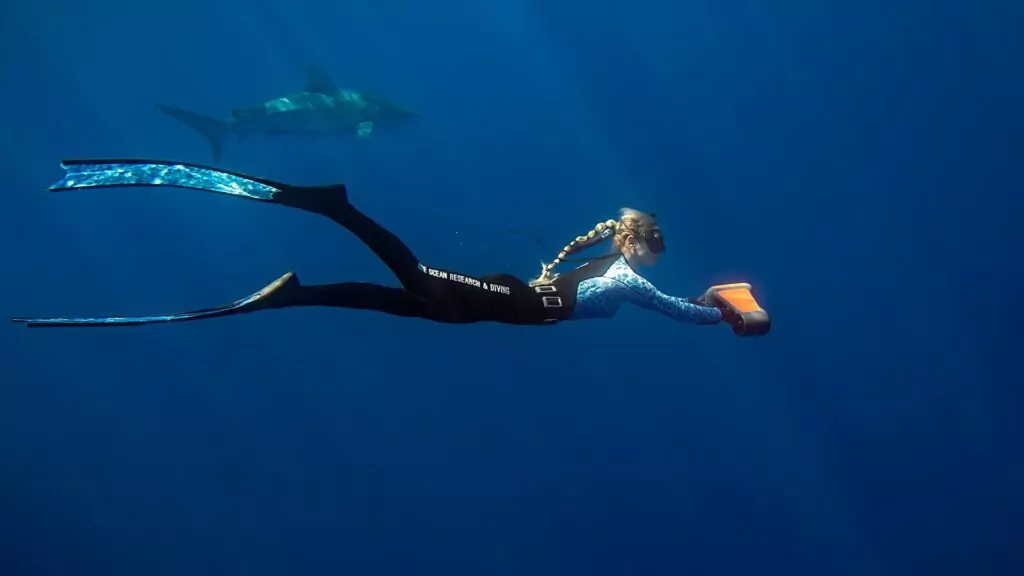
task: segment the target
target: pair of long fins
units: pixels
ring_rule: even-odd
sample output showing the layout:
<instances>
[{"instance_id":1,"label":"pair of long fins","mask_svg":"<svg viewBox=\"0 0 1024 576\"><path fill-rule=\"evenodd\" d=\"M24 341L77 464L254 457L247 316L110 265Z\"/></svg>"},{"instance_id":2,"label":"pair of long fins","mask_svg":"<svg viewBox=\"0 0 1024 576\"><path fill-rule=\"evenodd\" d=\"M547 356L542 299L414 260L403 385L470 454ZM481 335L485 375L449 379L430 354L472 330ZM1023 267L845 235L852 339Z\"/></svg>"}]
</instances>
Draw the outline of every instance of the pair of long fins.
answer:
<instances>
[{"instance_id":1,"label":"pair of long fins","mask_svg":"<svg viewBox=\"0 0 1024 576\"><path fill-rule=\"evenodd\" d=\"M244 174L196 164L145 159L117 159L113 160L65 160L60 163L66 174L61 180L49 187L49 191L65 191L91 188L138 187L164 186L192 189L239 196L257 200L293 205L284 199L320 194L338 194L347 196L344 184L309 187L294 186ZM131 317L54 317L12 318L12 322L23 323L31 328L48 327L75 327L128 326L201 319L242 313L283 305L299 285L298 279L292 272L288 272L258 291L228 304L212 308L162 315Z\"/></svg>"}]
</instances>

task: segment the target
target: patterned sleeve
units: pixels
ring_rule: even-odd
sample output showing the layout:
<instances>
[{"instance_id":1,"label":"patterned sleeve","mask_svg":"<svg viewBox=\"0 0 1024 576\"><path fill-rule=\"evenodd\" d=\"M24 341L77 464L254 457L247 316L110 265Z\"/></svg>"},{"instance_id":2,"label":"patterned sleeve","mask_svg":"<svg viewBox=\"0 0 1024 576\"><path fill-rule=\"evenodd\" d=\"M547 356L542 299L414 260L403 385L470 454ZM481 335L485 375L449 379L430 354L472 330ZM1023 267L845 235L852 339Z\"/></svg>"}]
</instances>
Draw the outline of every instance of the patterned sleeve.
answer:
<instances>
[{"instance_id":1,"label":"patterned sleeve","mask_svg":"<svg viewBox=\"0 0 1024 576\"><path fill-rule=\"evenodd\" d=\"M614 274L613 279L627 287L628 301L643 308L657 312L679 321L701 324L714 324L722 321L721 311L717 308L701 306L689 302L685 299L668 295L660 291L649 281L627 268Z\"/></svg>"}]
</instances>

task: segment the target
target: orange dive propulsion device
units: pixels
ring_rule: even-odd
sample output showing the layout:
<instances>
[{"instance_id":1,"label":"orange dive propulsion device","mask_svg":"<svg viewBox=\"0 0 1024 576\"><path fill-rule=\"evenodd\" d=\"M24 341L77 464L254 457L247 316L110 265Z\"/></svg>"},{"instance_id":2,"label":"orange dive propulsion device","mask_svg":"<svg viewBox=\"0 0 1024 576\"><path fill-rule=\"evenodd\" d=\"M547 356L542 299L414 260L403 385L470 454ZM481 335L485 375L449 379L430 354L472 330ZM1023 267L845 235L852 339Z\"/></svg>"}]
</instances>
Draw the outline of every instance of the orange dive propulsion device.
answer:
<instances>
[{"instance_id":1,"label":"orange dive propulsion device","mask_svg":"<svg viewBox=\"0 0 1024 576\"><path fill-rule=\"evenodd\" d=\"M721 307L726 308L733 313L735 319L732 323L733 330L736 335L744 337L765 335L770 331L771 323L768 313L758 304L751 291L751 285L747 283L734 283L712 286L705 294L705 298L710 304Z\"/></svg>"}]
</instances>

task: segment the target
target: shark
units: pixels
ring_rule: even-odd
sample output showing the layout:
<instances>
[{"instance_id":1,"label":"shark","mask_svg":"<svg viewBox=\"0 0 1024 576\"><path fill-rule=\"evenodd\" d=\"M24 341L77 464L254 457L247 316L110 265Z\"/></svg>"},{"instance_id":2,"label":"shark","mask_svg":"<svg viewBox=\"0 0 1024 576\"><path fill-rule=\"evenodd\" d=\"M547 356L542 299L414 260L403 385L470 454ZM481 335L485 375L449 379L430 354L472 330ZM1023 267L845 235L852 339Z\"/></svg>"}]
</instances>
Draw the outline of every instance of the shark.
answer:
<instances>
[{"instance_id":1,"label":"shark","mask_svg":"<svg viewBox=\"0 0 1024 576\"><path fill-rule=\"evenodd\" d=\"M376 128L390 129L404 124L419 115L417 111L377 95L340 88L323 68L314 66L308 69L306 86L304 91L269 100L254 106L233 109L228 118L215 118L166 104L156 103L155 108L201 134L209 141L214 162L219 162L223 153L224 142L227 137L234 136L241 140L251 134L276 135L321 135L354 134L359 138L368 138Z\"/></svg>"}]
</instances>

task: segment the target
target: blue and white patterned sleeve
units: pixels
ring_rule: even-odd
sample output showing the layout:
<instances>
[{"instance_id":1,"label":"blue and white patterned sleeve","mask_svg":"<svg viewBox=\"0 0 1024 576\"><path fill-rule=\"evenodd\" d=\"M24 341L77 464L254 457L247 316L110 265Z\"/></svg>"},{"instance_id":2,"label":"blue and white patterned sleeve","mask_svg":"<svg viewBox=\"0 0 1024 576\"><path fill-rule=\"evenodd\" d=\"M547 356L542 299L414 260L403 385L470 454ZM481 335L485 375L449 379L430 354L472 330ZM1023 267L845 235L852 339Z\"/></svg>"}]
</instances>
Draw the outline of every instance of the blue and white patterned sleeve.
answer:
<instances>
[{"instance_id":1,"label":"blue and white patterned sleeve","mask_svg":"<svg viewBox=\"0 0 1024 576\"><path fill-rule=\"evenodd\" d=\"M629 302L646 309L658 312L675 320L700 324L714 324L722 321L722 314L718 308L702 306L688 302L685 298L674 297L661 292L650 282L636 273L626 263L616 263L605 276L623 285L628 289L623 292Z\"/></svg>"}]
</instances>

